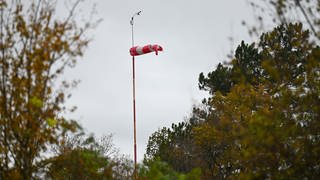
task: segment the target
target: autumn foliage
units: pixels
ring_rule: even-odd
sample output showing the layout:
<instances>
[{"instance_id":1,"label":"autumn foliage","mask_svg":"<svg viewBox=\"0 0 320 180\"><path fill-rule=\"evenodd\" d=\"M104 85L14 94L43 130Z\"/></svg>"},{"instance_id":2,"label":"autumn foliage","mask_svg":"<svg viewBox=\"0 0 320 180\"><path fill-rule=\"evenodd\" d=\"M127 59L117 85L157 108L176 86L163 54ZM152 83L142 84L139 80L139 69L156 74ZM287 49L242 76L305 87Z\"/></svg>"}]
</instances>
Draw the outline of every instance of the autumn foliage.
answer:
<instances>
[{"instance_id":1,"label":"autumn foliage","mask_svg":"<svg viewBox=\"0 0 320 180\"><path fill-rule=\"evenodd\" d=\"M302 24L289 24L276 27L273 31L262 34L257 44L246 44L242 42L235 51L235 57L226 65L219 64L215 70L205 76L202 72L199 77L199 88L209 92L211 96L203 101L203 106L195 109L189 121L168 128L164 128L156 132L150 137L146 154L146 161L159 158L173 166L175 170L182 172L191 170L182 167L201 167L204 179L224 178L239 179L286 179L293 177L300 179L306 178L315 179L320 176L320 141L319 136L320 120L320 50L310 38L310 32L303 29Z\"/></svg>"},{"instance_id":2,"label":"autumn foliage","mask_svg":"<svg viewBox=\"0 0 320 180\"><path fill-rule=\"evenodd\" d=\"M50 1L31 1L29 6L18 1L8 1L0 0L0 98L0 179L8 178L11 179L28 179L32 178L37 170L37 163L42 160L42 154L48 150L49 145L58 144L64 134L69 131L75 131L78 126L74 121L70 121L64 118L61 114L66 110L63 104L68 95L68 90L72 83L62 82L61 85L54 84L59 76L63 73L64 69L75 64L77 58L82 55L84 49L87 45L88 41L84 36L85 31L90 26L80 27L77 26L73 16L73 9L66 18L58 20L55 16L55 4Z\"/></svg>"},{"instance_id":3,"label":"autumn foliage","mask_svg":"<svg viewBox=\"0 0 320 180\"><path fill-rule=\"evenodd\" d=\"M138 179L179 179L183 180L202 179L317 179L320 175L320 88L319 7L320 1L273 0L250 4L259 10L263 4L274 10L271 18L276 25L272 30L266 31L255 26L249 28L249 33L256 33L260 36L253 44L242 41L236 49L234 55L224 64L220 63L211 72L199 74L199 89L208 92L208 96L200 104L194 106L191 116L184 121L158 130L150 136L147 147L144 162L137 167ZM111 135L98 139L93 135L86 136L77 122L67 119L65 115L75 110L65 107L65 100L72 94L68 91L78 83L60 80L65 69L73 67L82 55L89 42L86 34L96 23L78 23L74 13L81 0L75 0L65 17L60 17L55 13L56 1L44 0L25 2L17 0L10 1L0 0L0 179L133 179L134 166L132 160L118 154L111 141ZM262 27L264 16L258 14L257 18ZM298 19L293 19L291 15L297 15Z\"/></svg>"}]
</instances>

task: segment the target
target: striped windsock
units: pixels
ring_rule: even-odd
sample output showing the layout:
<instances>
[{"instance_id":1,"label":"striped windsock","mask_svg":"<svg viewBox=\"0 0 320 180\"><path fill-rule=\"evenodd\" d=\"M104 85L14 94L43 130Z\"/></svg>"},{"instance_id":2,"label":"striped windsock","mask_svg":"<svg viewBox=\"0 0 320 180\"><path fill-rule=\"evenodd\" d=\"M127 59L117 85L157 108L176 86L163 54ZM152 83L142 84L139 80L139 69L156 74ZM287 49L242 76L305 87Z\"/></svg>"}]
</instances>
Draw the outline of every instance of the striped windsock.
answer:
<instances>
[{"instance_id":1,"label":"striped windsock","mask_svg":"<svg viewBox=\"0 0 320 180\"><path fill-rule=\"evenodd\" d=\"M137 46L130 48L130 52L131 56L136 56L145 54L155 51L155 54L158 55L158 51L163 51L163 48L161 46L157 45L146 45L142 47L138 46Z\"/></svg>"}]
</instances>

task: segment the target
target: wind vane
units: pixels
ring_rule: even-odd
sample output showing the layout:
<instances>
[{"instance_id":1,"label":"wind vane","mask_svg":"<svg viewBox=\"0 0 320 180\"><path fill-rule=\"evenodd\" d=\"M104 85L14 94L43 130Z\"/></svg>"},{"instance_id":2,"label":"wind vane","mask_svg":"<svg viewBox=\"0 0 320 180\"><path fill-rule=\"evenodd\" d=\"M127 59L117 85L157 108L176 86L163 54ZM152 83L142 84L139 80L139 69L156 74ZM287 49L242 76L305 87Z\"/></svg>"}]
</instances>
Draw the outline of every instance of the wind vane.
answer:
<instances>
[{"instance_id":1,"label":"wind vane","mask_svg":"<svg viewBox=\"0 0 320 180\"><path fill-rule=\"evenodd\" d=\"M162 51L164 49L160 46L155 44L156 45L146 45L142 47L138 46L137 46L130 48L130 52L131 56L136 56L146 54L151 52L155 52L156 55L158 55L158 51Z\"/></svg>"},{"instance_id":2,"label":"wind vane","mask_svg":"<svg viewBox=\"0 0 320 180\"><path fill-rule=\"evenodd\" d=\"M163 49L160 45L154 44L156 45L146 45L142 47L140 46L134 46L134 17L138 15L138 16L141 15L142 11L138 11L138 12L134 14L131 18L130 22L132 29L132 46L130 49L130 54L132 57L132 61L133 77L132 75L133 81L133 106L134 134L134 167L135 165L134 172L134 179L137 179L137 152L136 133L136 106L135 87L135 56L146 54L151 52L155 52L156 55L158 55L158 51L163 51Z\"/></svg>"}]
</instances>

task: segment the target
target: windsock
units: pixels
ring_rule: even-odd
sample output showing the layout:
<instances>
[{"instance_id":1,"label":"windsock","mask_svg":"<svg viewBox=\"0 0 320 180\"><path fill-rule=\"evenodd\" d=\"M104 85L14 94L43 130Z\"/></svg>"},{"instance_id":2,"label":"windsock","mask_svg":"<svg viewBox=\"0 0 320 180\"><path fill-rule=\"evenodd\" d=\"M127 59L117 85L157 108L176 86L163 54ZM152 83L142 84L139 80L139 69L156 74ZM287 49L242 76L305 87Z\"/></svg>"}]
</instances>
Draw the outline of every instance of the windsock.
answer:
<instances>
[{"instance_id":1,"label":"windsock","mask_svg":"<svg viewBox=\"0 0 320 180\"><path fill-rule=\"evenodd\" d=\"M163 51L163 49L160 45L156 45L156 44L154 45L146 45L142 47L138 46L137 46L130 48L130 55L132 56L136 56L146 54L151 52L155 52L156 55L158 55L158 51Z\"/></svg>"}]
</instances>

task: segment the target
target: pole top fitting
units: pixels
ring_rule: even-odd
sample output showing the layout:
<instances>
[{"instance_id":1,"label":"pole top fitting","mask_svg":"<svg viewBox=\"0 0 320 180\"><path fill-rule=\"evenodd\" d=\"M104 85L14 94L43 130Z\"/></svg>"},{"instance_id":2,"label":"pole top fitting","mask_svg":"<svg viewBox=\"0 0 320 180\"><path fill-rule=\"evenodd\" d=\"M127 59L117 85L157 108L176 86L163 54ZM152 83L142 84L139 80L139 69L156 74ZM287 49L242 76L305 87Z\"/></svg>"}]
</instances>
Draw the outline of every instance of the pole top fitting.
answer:
<instances>
[{"instance_id":1,"label":"pole top fitting","mask_svg":"<svg viewBox=\"0 0 320 180\"><path fill-rule=\"evenodd\" d=\"M137 12L131 17L130 23L133 27L134 21L134 17L137 15L141 15L142 11L141 10Z\"/></svg>"}]
</instances>

